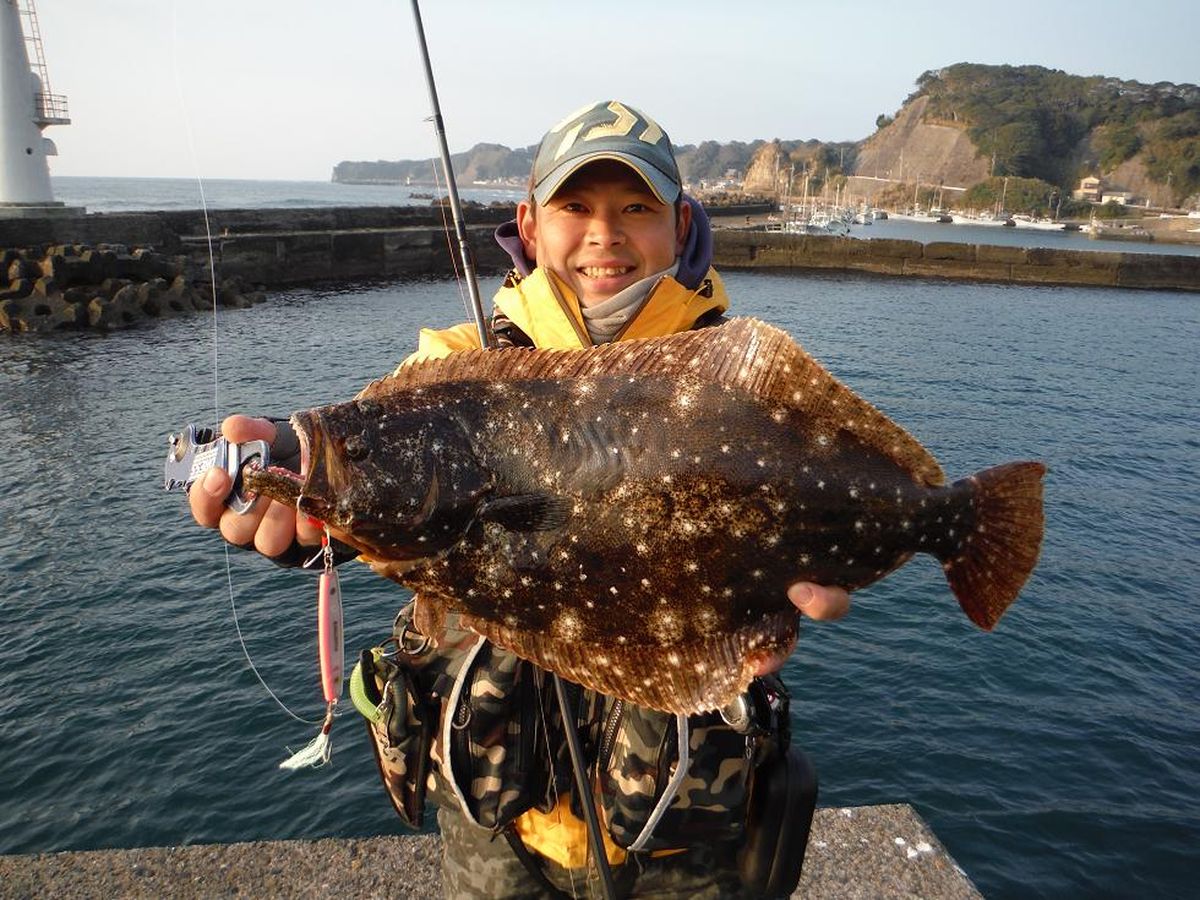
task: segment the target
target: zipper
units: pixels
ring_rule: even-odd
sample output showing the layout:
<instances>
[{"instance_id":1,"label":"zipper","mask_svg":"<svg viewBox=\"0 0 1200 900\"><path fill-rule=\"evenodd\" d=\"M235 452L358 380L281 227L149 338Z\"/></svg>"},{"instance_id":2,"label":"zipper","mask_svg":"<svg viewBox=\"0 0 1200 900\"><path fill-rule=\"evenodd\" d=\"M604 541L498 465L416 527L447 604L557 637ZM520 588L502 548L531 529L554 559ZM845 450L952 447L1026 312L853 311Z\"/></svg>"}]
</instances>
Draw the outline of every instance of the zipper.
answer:
<instances>
[{"instance_id":1,"label":"zipper","mask_svg":"<svg viewBox=\"0 0 1200 900\"><path fill-rule=\"evenodd\" d=\"M624 335L649 304L651 299L661 286L667 275L659 278L647 293L635 312L631 315L613 337L610 343L615 343L621 340Z\"/></svg>"},{"instance_id":2,"label":"zipper","mask_svg":"<svg viewBox=\"0 0 1200 900\"><path fill-rule=\"evenodd\" d=\"M611 755L620 719L623 713L625 701L616 698L606 717L601 737L601 741L597 758L597 773L602 774L607 768Z\"/></svg>"}]
</instances>

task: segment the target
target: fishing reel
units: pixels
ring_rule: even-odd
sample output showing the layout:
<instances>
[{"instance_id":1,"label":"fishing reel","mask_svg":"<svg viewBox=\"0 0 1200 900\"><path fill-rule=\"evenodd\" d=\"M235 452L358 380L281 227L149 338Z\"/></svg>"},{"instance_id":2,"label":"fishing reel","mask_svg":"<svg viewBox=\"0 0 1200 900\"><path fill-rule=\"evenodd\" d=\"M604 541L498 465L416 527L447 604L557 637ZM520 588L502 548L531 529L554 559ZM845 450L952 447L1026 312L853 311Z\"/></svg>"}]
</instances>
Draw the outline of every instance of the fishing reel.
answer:
<instances>
[{"instance_id":1,"label":"fishing reel","mask_svg":"<svg viewBox=\"0 0 1200 900\"><path fill-rule=\"evenodd\" d=\"M790 697L782 681L773 674L753 679L745 693L739 695L719 710L722 720L740 734L755 738L770 737L780 741L782 747L786 747L790 741Z\"/></svg>"}]
</instances>

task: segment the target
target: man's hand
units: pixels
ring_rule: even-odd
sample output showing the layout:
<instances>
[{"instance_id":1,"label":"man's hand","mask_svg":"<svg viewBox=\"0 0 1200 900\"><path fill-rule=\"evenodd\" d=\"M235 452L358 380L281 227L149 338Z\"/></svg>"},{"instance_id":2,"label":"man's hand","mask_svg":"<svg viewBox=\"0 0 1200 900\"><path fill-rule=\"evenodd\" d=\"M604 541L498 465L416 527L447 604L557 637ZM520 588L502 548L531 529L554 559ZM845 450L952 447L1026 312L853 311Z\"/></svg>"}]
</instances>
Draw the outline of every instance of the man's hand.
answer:
<instances>
[{"instance_id":1,"label":"man's hand","mask_svg":"<svg viewBox=\"0 0 1200 900\"><path fill-rule=\"evenodd\" d=\"M850 595L844 588L823 586L805 582L796 582L788 588L787 597L797 609L805 615L815 620L836 620L846 615L850 607ZM795 639L786 652L780 652L758 660L754 668L754 674L760 676L777 671L783 666L795 646Z\"/></svg>"},{"instance_id":2,"label":"man's hand","mask_svg":"<svg viewBox=\"0 0 1200 900\"><path fill-rule=\"evenodd\" d=\"M207 528L218 528L226 541L240 547L253 548L265 556L276 557L288 550L296 538L303 545L319 546L321 531L310 523L307 516L299 515L295 509L261 496L249 513L239 514L223 505L232 487L232 481L225 471L213 468L189 491L189 502L192 514L197 523ZM275 424L265 419L234 415L225 419L221 427L222 434L230 441L236 443L258 440L275 441L277 432Z\"/></svg>"},{"instance_id":3,"label":"man's hand","mask_svg":"<svg viewBox=\"0 0 1200 900\"><path fill-rule=\"evenodd\" d=\"M806 582L799 582L790 586L787 593L788 598L802 613L815 620L833 620L840 619L848 613L850 606L850 597L847 591L838 587L826 587Z\"/></svg>"}]
</instances>

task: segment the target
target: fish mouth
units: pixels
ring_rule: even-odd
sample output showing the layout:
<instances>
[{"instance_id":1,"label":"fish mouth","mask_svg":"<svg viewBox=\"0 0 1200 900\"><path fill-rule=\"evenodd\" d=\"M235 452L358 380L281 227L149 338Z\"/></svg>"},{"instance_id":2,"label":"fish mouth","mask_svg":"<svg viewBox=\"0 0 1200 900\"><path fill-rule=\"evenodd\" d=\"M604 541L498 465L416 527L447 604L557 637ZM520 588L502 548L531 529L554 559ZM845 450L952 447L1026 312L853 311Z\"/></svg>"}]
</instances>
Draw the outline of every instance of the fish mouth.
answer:
<instances>
[{"instance_id":1,"label":"fish mouth","mask_svg":"<svg viewBox=\"0 0 1200 900\"><path fill-rule=\"evenodd\" d=\"M251 492L290 506L318 518L329 506L328 502L314 495L314 482L325 479L314 479L313 460L320 460L319 455L314 455L314 447L319 447L319 429L314 429L306 422L301 421L302 413L290 417L289 423L299 444L299 472L281 465L258 466L247 469L243 476L244 485Z\"/></svg>"},{"instance_id":2,"label":"fish mouth","mask_svg":"<svg viewBox=\"0 0 1200 900\"><path fill-rule=\"evenodd\" d=\"M287 473L299 487L294 503L297 510L324 522L329 520L334 508L334 493L331 489L328 462L325 458L325 443L322 439L323 432L320 421L312 411L294 413L288 420L300 446L300 473Z\"/></svg>"}]
</instances>

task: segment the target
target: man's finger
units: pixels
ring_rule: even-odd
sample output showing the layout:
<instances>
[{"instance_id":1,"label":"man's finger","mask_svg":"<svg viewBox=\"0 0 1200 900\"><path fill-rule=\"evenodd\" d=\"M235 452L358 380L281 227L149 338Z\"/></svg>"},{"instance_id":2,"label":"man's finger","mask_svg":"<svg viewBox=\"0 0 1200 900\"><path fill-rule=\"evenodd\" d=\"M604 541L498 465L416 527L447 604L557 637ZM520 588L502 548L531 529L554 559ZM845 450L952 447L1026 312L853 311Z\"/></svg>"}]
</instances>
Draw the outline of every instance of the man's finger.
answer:
<instances>
[{"instance_id":1,"label":"man's finger","mask_svg":"<svg viewBox=\"0 0 1200 900\"><path fill-rule=\"evenodd\" d=\"M850 607L850 597L848 592L842 588L822 586L800 581L788 588L788 598L802 613L816 620L829 620L838 619L846 615Z\"/></svg>"},{"instance_id":2,"label":"man's finger","mask_svg":"<svg viewBox=\"0 0 1200 900\"><path fill-rule=\"evenodd\" d=\"M232 480L224 470L211 468L188 492L189 505L193 516L197 523L205 527L216 528L225 509L225 500L232 487Z\"/></svg>"},{"instance_id":3,"label":"man's finger","mask_svg":"<svg viewBox=\"0 0 1200 900\"><path fill-rule=\"evenodd\" d=\"M296 535L296 513L290 506L276 502L269 502L263 497L259 502L267 504L267 510L257 531L254 538L255 547L259 553L272 558L280 555L290 548Z\"/></svg>"},{"instance_id":4,"label":"man's finger","mask_svg":"<svg viewBox=\"0 0 1200 900\"><path fill-rule=\"evenodd\" d=\"M229 509L224 512L220 519L220 531L225 540L240 547L244 547L253 543L259 526L269 507L276 504L263 498L251 508L249 512L241 514Z\"/></svg>"},{"instance_id":5,"label":"man's finger","mask_svg":"<svg viewBox=\"0 0 1200 900\"><path fill-rule=\"evenodd\" d=\"M266 419L236 414L228 417L222 422L221 433L230 441L234 443L241 443L257 440L264 440L270 443L275 440L277 432L276 424Z\"/></svg>"}]
</instances>

